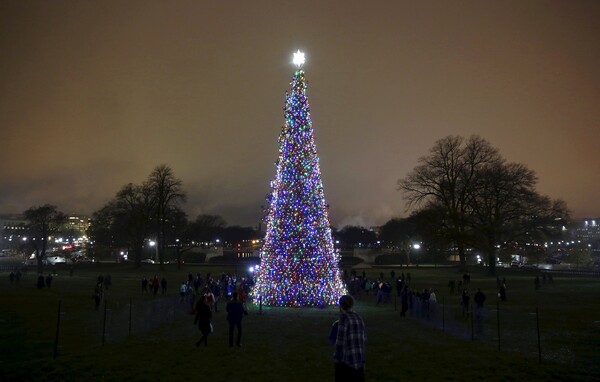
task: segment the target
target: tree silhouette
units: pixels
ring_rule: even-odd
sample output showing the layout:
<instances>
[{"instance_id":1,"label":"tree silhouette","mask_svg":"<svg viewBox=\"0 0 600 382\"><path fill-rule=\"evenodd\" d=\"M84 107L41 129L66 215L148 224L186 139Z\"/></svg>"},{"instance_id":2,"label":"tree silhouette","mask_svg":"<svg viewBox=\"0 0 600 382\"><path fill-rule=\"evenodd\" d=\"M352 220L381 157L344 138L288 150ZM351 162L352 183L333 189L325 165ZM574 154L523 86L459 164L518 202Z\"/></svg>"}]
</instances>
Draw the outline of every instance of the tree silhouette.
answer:
<instances>
[{"instance_id":1,"label":"tree silhouette","mask_svg":"<svg viewBox=\"0 0 600 382\"><path fill-rule=\"evenodd\" d=\"M37 269L38 273L43 273L43 260L46 256L46 252L48 248L48 241L50 237L61 230L67 221L67 216L63 213L57 210L57 207L46 203L44 206L32 207L25 211L23 215L27 222L26 226L27 236L27 242L34 250L37 263Z\"/></svg>"}]
</instances>

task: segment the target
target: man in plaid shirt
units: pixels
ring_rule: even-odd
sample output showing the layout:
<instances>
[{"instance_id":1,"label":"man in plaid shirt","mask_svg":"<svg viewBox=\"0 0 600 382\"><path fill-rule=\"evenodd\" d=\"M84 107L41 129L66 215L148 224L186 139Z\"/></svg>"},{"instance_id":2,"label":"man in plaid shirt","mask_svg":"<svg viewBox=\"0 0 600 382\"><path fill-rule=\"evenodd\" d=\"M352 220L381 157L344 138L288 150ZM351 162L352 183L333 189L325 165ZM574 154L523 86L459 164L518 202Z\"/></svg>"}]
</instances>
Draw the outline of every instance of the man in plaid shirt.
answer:
<instances>
[{"instance_id":1,"label":"man in plaid shirt","mask_svg":"<svg viewBox=\"0 0 600 382\"><path fill-rule=\"evenodd\" d=\"M346 382L353 381L364 381L365 347L365 341L366 337L364 323L362 319L357 313L353 311L354 301L350 295L345 295L340 298L339 302L341 314L338 324L337 333L335 344L335 352L334 356L335 364L335 381L342 381Z\"/></svg>"}]
</instances>

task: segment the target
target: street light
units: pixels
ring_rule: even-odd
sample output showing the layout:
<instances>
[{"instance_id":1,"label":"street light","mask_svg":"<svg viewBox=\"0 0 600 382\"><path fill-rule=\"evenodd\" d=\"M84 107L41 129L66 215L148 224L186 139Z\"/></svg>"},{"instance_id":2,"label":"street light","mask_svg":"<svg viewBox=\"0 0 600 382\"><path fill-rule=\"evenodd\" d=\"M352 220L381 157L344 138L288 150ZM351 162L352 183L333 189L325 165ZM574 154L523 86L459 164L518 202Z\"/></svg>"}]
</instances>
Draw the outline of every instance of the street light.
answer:
<instances>
[{"instance_id":1,"label":"street light","mask_svg":"<svg viewBox=\"0 0 600 382\"><path fill-rule=\"evenodd\" d=\"M410 246L407 252L407 262L408 260L407 266L411 263L410 260L410 254L413 249L416 251L420 249L421 247L422 246L418 243L415 243Z\"/></svg>"},{"instance_id":2,"label":"street light","mask_svg":"<svg viewBox=\"0 0 600 382\"><path fill-rule=\"evenodd\" d=\"M159 260L158 251L158 247L156 242L150 239L149 244L151 247L155 247L155 261L158 262Z\"/></svg>"}]
</instances>

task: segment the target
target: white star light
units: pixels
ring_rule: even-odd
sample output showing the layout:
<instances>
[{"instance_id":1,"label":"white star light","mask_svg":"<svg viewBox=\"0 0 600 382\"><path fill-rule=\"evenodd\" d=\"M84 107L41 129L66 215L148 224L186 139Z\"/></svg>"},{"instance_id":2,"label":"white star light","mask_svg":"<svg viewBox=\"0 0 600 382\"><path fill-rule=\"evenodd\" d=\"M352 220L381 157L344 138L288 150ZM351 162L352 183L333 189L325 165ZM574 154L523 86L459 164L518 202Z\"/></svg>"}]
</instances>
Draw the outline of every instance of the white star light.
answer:
<instances>
[{"instance_id":1,"label":"white star light","mask_svg":"<svg viewBox=\"0 0 600 382\"><path fill-rule=\"evenodd\" d=\"M305 54L299 50L295 53L294 54L293 63L299 67L301 67L305 62Z\"/></svg>"}]
</instances>

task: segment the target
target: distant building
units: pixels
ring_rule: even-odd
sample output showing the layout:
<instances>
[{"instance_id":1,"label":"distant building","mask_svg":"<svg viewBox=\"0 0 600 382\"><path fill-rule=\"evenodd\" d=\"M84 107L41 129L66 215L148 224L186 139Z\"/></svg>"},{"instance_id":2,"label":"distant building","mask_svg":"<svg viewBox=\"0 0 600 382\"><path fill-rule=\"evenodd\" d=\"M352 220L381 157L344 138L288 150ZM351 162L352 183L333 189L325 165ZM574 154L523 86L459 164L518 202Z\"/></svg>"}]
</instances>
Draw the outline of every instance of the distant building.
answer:
<instances>
[{"instance_id":1,"label":"distant building","mask_svg":"<svg viewBox=\"0 0 600 382\"><path fill-rule=\"evenodd\" d=\"M0 214L0 225L1 229L0 244L0 248L7 248L17 240L22 240L26 235L26 226L27 222L24 218L22 214ZM76 237L69 238L70 242L81 241L84 236L91 223L91 219L89 217L78 215L69 215L67 224L68 228L72 230L73 233L76 233Z\"/></svg>"},{"instance_id":2,"label":"distant building","mask_svg":"<svg viewBox=\"0 0 600 382\"><path fill-rule=\"evenodd\" d=\"M90 218L86 216L74 215L69 215L68 219L68 223L69 227L70 228L79 232L83 235L82 236L86 234L87 230L90 226L91 224L91 220Z\"/></svg>"},{"instance_id":3,"label":"distant building","mask_svg":"<svg viewBox=\"0 0 600 382\"><path fill-rule=\"evenodd\" d=\"M573 222L570 227L571 234L574 239L582 243L586 244L590 244L593 253L600 253L600 218L594 218L590 219L577 220Z\"/></svg>"},{"instance_id":4,"label":"distant building","mask_svg":"<svg viewBox=\"0 0 600 382\"><path fill-rule=\"evenodd\" d=\"M1 234L0 247L5 248L9 247L11 243L15 240L23 239L22 238L25 234L25 226L26 222L21 214L0 214L0 222Z\"/></svg>"}]
</instances>

